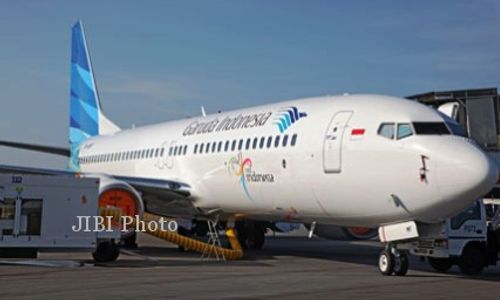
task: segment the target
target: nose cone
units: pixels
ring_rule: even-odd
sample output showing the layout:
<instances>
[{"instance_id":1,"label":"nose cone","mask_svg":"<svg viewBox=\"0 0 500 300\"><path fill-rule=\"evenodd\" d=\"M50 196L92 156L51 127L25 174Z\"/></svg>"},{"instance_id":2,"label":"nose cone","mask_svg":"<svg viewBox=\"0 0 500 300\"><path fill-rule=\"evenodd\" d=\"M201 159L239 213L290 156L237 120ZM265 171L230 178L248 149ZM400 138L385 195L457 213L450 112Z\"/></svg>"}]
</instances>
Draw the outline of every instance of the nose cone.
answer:
<instances>
[{"instance_id":1,"label":"nose cone","mask_svg":"<svg viewBox=\"0 0 500 300\"><path fill-rule=\"evenodd\" d=\"M472 142L465 140L458 140L460 141L444 144L440 150L442 155L437 163L438 177L438 185L443 201L449 205L450 210L460 211L471 203L489 192L496 183L498 174L497 166L488 155Z\"/></svg>"}]
</instances>

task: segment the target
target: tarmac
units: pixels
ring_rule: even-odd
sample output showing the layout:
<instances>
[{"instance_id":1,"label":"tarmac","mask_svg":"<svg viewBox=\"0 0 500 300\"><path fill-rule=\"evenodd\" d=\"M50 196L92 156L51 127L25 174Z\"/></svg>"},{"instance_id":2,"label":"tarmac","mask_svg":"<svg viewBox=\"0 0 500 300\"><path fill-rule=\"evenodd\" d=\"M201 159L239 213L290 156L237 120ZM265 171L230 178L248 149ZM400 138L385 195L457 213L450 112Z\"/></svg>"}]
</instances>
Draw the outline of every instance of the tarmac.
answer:
<instances>
[{"instance_id":1,"label":"tarmac","mask_svg":"<svg viewBox=\"0 0 500 300\"><path fill-rule=\"evenodd\" d=\"M123 251L116 263L94 264L88 251L44 252L40 254L37 267L26 261L2 260L0 264L0 298L17 299L85 299L94 298L147 299L151 298L216 299L246 299L250 298L287 299L325 298L330 299L451 299L500 299L500 266L487 268L479 277L463 277L456 266L446 274L435 273L427 264L414 257L410 258L410 270L405 277L382 276L376 266L378 255L383 245L372 241L357 242L341 241L330 241L316 238L310 239L302 237L269 237L263 250L247 251L245 260L231 261L202 260L199 254L179 251L176 246L146 235L139 235L139 249Z\"/></svg>"}]
</instances>

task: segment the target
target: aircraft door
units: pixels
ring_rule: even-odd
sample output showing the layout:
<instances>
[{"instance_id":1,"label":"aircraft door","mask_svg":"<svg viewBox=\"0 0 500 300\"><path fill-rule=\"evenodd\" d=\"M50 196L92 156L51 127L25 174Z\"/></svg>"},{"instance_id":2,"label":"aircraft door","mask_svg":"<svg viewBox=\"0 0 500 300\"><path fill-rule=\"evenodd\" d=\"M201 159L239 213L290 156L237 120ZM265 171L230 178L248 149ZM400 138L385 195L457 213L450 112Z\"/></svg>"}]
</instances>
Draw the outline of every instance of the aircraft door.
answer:
<instances>
[{"instance_id":1,"label":"aircraft door","mask_svg":"<svg viewBox=\"0 0 500 300\"><path fill-rule=\"evenodd\" d=\"M324 140L323 153L323 165L325 173L337 173L341 172L342 147L342 143L344 135L345 130L350 119L353 113L352 111L342 111L335 114L330 122L326 132Z\"/></svg>"}]
</instances>

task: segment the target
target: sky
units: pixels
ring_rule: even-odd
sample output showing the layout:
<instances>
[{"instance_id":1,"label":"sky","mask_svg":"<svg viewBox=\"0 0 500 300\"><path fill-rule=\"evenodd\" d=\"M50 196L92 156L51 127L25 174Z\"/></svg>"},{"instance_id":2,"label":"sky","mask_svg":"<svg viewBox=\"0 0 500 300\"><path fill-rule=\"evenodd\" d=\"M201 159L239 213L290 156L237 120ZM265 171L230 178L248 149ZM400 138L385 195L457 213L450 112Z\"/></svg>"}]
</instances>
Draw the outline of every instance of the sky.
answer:
<instances>
[{"instance_id":1,"label":"sky","mask_svg":"<svg viewBox=\"0 0 500 300\"><path fill-rule=\"evenodd\" d=\"M71 27L78 19L83 21L104 113L122 128L126 128L199 115L202 104L208 113L304 97L350 93L374 93L402 96L429 91L500 86L500 1L492 0L465 1L318 1L239 0L159 1L14 1L0 0L0 139L68 147L70 50ZM66 158L0 147L0 163L53 168L65 168Z\"/></svg>"}]
</instances>

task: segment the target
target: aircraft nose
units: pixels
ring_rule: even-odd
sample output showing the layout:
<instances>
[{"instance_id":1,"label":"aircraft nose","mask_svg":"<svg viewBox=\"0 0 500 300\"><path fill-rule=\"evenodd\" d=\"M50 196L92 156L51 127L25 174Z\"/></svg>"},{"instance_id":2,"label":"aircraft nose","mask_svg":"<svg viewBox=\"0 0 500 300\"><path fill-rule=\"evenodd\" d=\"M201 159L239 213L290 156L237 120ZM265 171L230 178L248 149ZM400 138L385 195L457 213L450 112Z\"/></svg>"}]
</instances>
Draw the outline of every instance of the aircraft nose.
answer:
<instances>
[{"instance_id":1,"label":"aircraft nose","mask_svg":"<svg viewBox=\"0 0 500 300\"><path fill-rule=\"evenodd\" d=\"M439 187L443 200L450 203L450 205L452 201L455 207L462 208L486 194L497 183L498 170L494 161L476 145L472 141L462 140L461 143L449 143L441 153L445 155L437 163Z\"/></svg>"}]
</instances>

